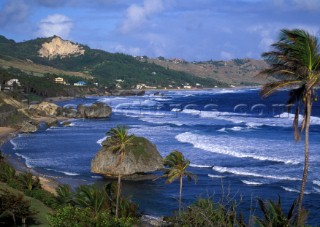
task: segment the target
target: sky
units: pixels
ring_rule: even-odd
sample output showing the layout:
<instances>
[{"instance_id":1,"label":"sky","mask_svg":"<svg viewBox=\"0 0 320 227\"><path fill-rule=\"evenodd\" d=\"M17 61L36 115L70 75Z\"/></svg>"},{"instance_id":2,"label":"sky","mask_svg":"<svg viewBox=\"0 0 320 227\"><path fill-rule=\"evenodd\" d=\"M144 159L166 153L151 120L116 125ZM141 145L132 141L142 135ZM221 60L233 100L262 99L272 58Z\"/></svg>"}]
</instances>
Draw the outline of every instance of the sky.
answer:
<instances>
[{"instance_id":1,"label":"sky","mask_svg":"<svg viewBox=\"0 0 320 227\"><path fill-rule=\"evenodd\" d=\"M260 59L263 52L270 50L270 45L277 41L281 29L303 29L316 36L320 37L320 0L0 0L0 34L19 42L36 38L57 35L67 40L87 45L92 48L102 49L113 53L117 52L137 56L176 58L181 58L188 61L226 60L238 58L249 58Z\"/></svg>"}]
</instances>

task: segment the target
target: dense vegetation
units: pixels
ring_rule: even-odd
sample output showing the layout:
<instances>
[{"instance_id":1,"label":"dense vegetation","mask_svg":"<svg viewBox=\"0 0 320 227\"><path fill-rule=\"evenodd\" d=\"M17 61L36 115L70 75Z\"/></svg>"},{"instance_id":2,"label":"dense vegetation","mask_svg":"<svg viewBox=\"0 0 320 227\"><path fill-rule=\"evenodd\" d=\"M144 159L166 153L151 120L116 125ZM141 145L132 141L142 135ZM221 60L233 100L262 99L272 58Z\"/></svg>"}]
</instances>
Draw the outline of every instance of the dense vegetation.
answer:
<instances>
[{"instance_id":1,"label":"dense vegetation","mask_svg":"<svg viewBox=\"0 0 320 227\"><path fill-rule=\"evenodd\" d=\"M129 200L120 196L119 209L119 218L115 218L116 206L116 185L112 183L101 187L94 185L85 185L78 187L75 191L66 185L60 185L57 189L57 195L54 195L42 189L39 179L28 172L24 173L17 173L7 162L0 152L0 225L12 225L19 224L51 226L120 226L131 226L138 221L137 206ZM39 203L40 200L43 204Z\"/></svg>"},{"instance_id":2,"label":"dense vegetation","mask_svg":"<svg viewBox=\"0 0 320 227\"><path fill-rule=\"evenodd\" d=\"M116 80L121 80L125 81L121 84L122 88L135 88L136 85L140 83L161 88L167 87L170 85L173 87L182 87L185 85L190 85L194 87L198 84L204 87L212 87L217 86L221 87L227 85L212 79L204 78L200 78L184 72L180 72L172 70L153 64L138 60L131 56L119 53L111 53L100 50L90 49L88 46L80 45L85 51L84 55L64 57L66 58L55 57L54 59L43 58L39 56L38 51L43 43L46 42L51 41L53 37L49 38L40 38L28 41L17 43L2 36L0 36L0 58L5 59L9 57L24 60L30 60L35 63L69 71L73 71L82 72L93 76L101 84L111 87L117 83Z\"/></svg>"}]
</instances>

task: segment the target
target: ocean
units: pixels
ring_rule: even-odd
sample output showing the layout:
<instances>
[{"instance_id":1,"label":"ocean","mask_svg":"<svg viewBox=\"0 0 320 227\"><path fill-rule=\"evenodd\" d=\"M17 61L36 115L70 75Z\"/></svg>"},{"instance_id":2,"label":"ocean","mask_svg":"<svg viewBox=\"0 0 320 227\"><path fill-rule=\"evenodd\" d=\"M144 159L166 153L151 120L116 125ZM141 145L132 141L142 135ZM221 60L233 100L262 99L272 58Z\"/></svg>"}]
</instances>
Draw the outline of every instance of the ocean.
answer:
<instances>
[{"instance_id":1,"label":"ocean","mask_svg":"<svg viewBox=\"0 0 320 227\"><path fill-rule=\"evenodd\" d=\"M258 213L257 198L276 200L280 196L285 211L289 209L292 203L299 196L304 159L304 139L296 143L293 138L293 110L288 113L285 105L288 98L288 92L284 90L263 100L259 95L259 88L235 89L217 89L189 91L161 91L156 96L154 91L147 91L144 96L120 97L88 97L56 103L62 106L68 105L89 104L98 101L106 103L114 109L109 119L73 119L68 127L59 126L48 128L42 127L38 132L30 134L21 134L2 147L4 152L21 161L39 173L56 178L60 182L70 184L75 187L80 184L103 184L108 181L98 175L90 173L90 163L95 154L100 148L106 132L117 125L126 125L132 134L145 137L154 143L163 157L176 149L182 152L191 162L189 170L198 176L198 182L183 181L183 202L185 206L194 202L197 198L210 196L216 201L225 202L235 198L241 211L246 215ZM123 181L123 192L138 204L142 213L156 216L169 215L178 208L179 181L166 185L164 179L154 181ZM320 116L319 103L315 102L313 108L310 133L310 160L309 173L303 205L309 212L308 224L318 225L320 221Z\"/></svg>"}]
</instances>

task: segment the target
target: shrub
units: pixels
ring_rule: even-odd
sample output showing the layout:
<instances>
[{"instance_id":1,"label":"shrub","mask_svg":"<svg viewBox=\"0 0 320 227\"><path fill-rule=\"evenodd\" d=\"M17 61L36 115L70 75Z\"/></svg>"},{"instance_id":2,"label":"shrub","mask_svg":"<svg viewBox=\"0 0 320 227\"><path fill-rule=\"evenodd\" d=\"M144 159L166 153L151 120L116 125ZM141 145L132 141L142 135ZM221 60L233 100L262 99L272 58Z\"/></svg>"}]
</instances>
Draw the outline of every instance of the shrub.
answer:
<instances>
[{"instance_id":1,"label":"shrub","mask_svg":"<svg viewBox=\"0 0 320 227\"><path fill-rule=\"evenodd\" d=\"M0 188L0 223L5 223L3 224L8 225L12 223L12 221L15 225L18 217L20 219L22 224L26 224L27 218L32 219L35 214L37 213L36 211L31 209L30 206L30 201L29 201L25 199L23 194L19 193L15 194L7 190L1 189ZM12 220L8 219L5 218L9 217L7 216L12 217ZM1 220L2 217L3 220Z\"/></svg>"},{"instance_id":2,"label":"shrub","mask_svg":"<svg viewBox=\"0 0 320 227\"><path fill-rule=\"evenodd\" d=\"M62 184L64 185L59 185L57 189L56 188L57 195L56 199L59 206L73 205L75 204L74 199L74 194L70 186L66 184Z\"/></svg>"},{"instance_id":3,"label":"shrub","mask_svg":"<svg viewBox=\"0 0 320 227\"><path fill-rule=\"evenodd\" d=\"M195 203L188 207L183 211L178 213L174 216L168 219L176 226L184 226L188 227L205 226L245 226L244 222L241 215L237 218L236 205L234 201L230 206L223 205L222 203L214 203L212 199L208 198L204 199L205 198L199 198Z\"/></svg>"},{"instance_id":4,"label":"shrub","mask_svg":"<svg viewBox=\"0 0 320 227\"><path fill-rule=\"evenodd\" d=\"M66 206L67 207L60 208L53 214L48 214L48 219L51 227L58 227L81 226L85 226L108 227L131 227L137 221L132 218L121 218L117 219L111 216L108 211L102 211L94 214L90 208L86 208L82 209L78 207Z\"/></svg>"},{"instance_id":5,"label":"shrub","mask_svg":"<svg viewBox=\"0 0 320 227\"><path fill-rule=\"evenodd\" d=\"M30 191L25 191L25 193L26 195L39 200L49 207L53 208L57 207L57 202L56 198L53 194L49 192L39 188L36 188Z\"/></svg>"}]
</instances>

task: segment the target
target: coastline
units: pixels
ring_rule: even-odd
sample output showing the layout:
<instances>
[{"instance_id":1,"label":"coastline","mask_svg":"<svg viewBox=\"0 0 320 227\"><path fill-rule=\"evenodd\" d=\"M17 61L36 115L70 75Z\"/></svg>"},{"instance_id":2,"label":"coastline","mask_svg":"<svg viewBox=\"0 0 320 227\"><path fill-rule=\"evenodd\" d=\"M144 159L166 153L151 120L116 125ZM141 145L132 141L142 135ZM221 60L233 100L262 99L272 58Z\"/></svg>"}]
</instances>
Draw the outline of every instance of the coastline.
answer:
<instances>
[{"instance_id":1,"label":"coastline","mask_svg":"<svg viewBox=\"0 0 320 227\"><path fill-rule=\"evenodd\" d=\"M16 158L9 157L8 161L17 172L29 172L33 175L37 177L39 177L40 182L43 189L51 193L56 195L56 189L59 185L59 182L53 178L48 176L46 176L35 171L34 169L27 167L25 163L20 160ZM19 130L14 128L6 127L0 127L0 150L1 152L2 145L19 134Z\"/></svg>"}]
</instances>

